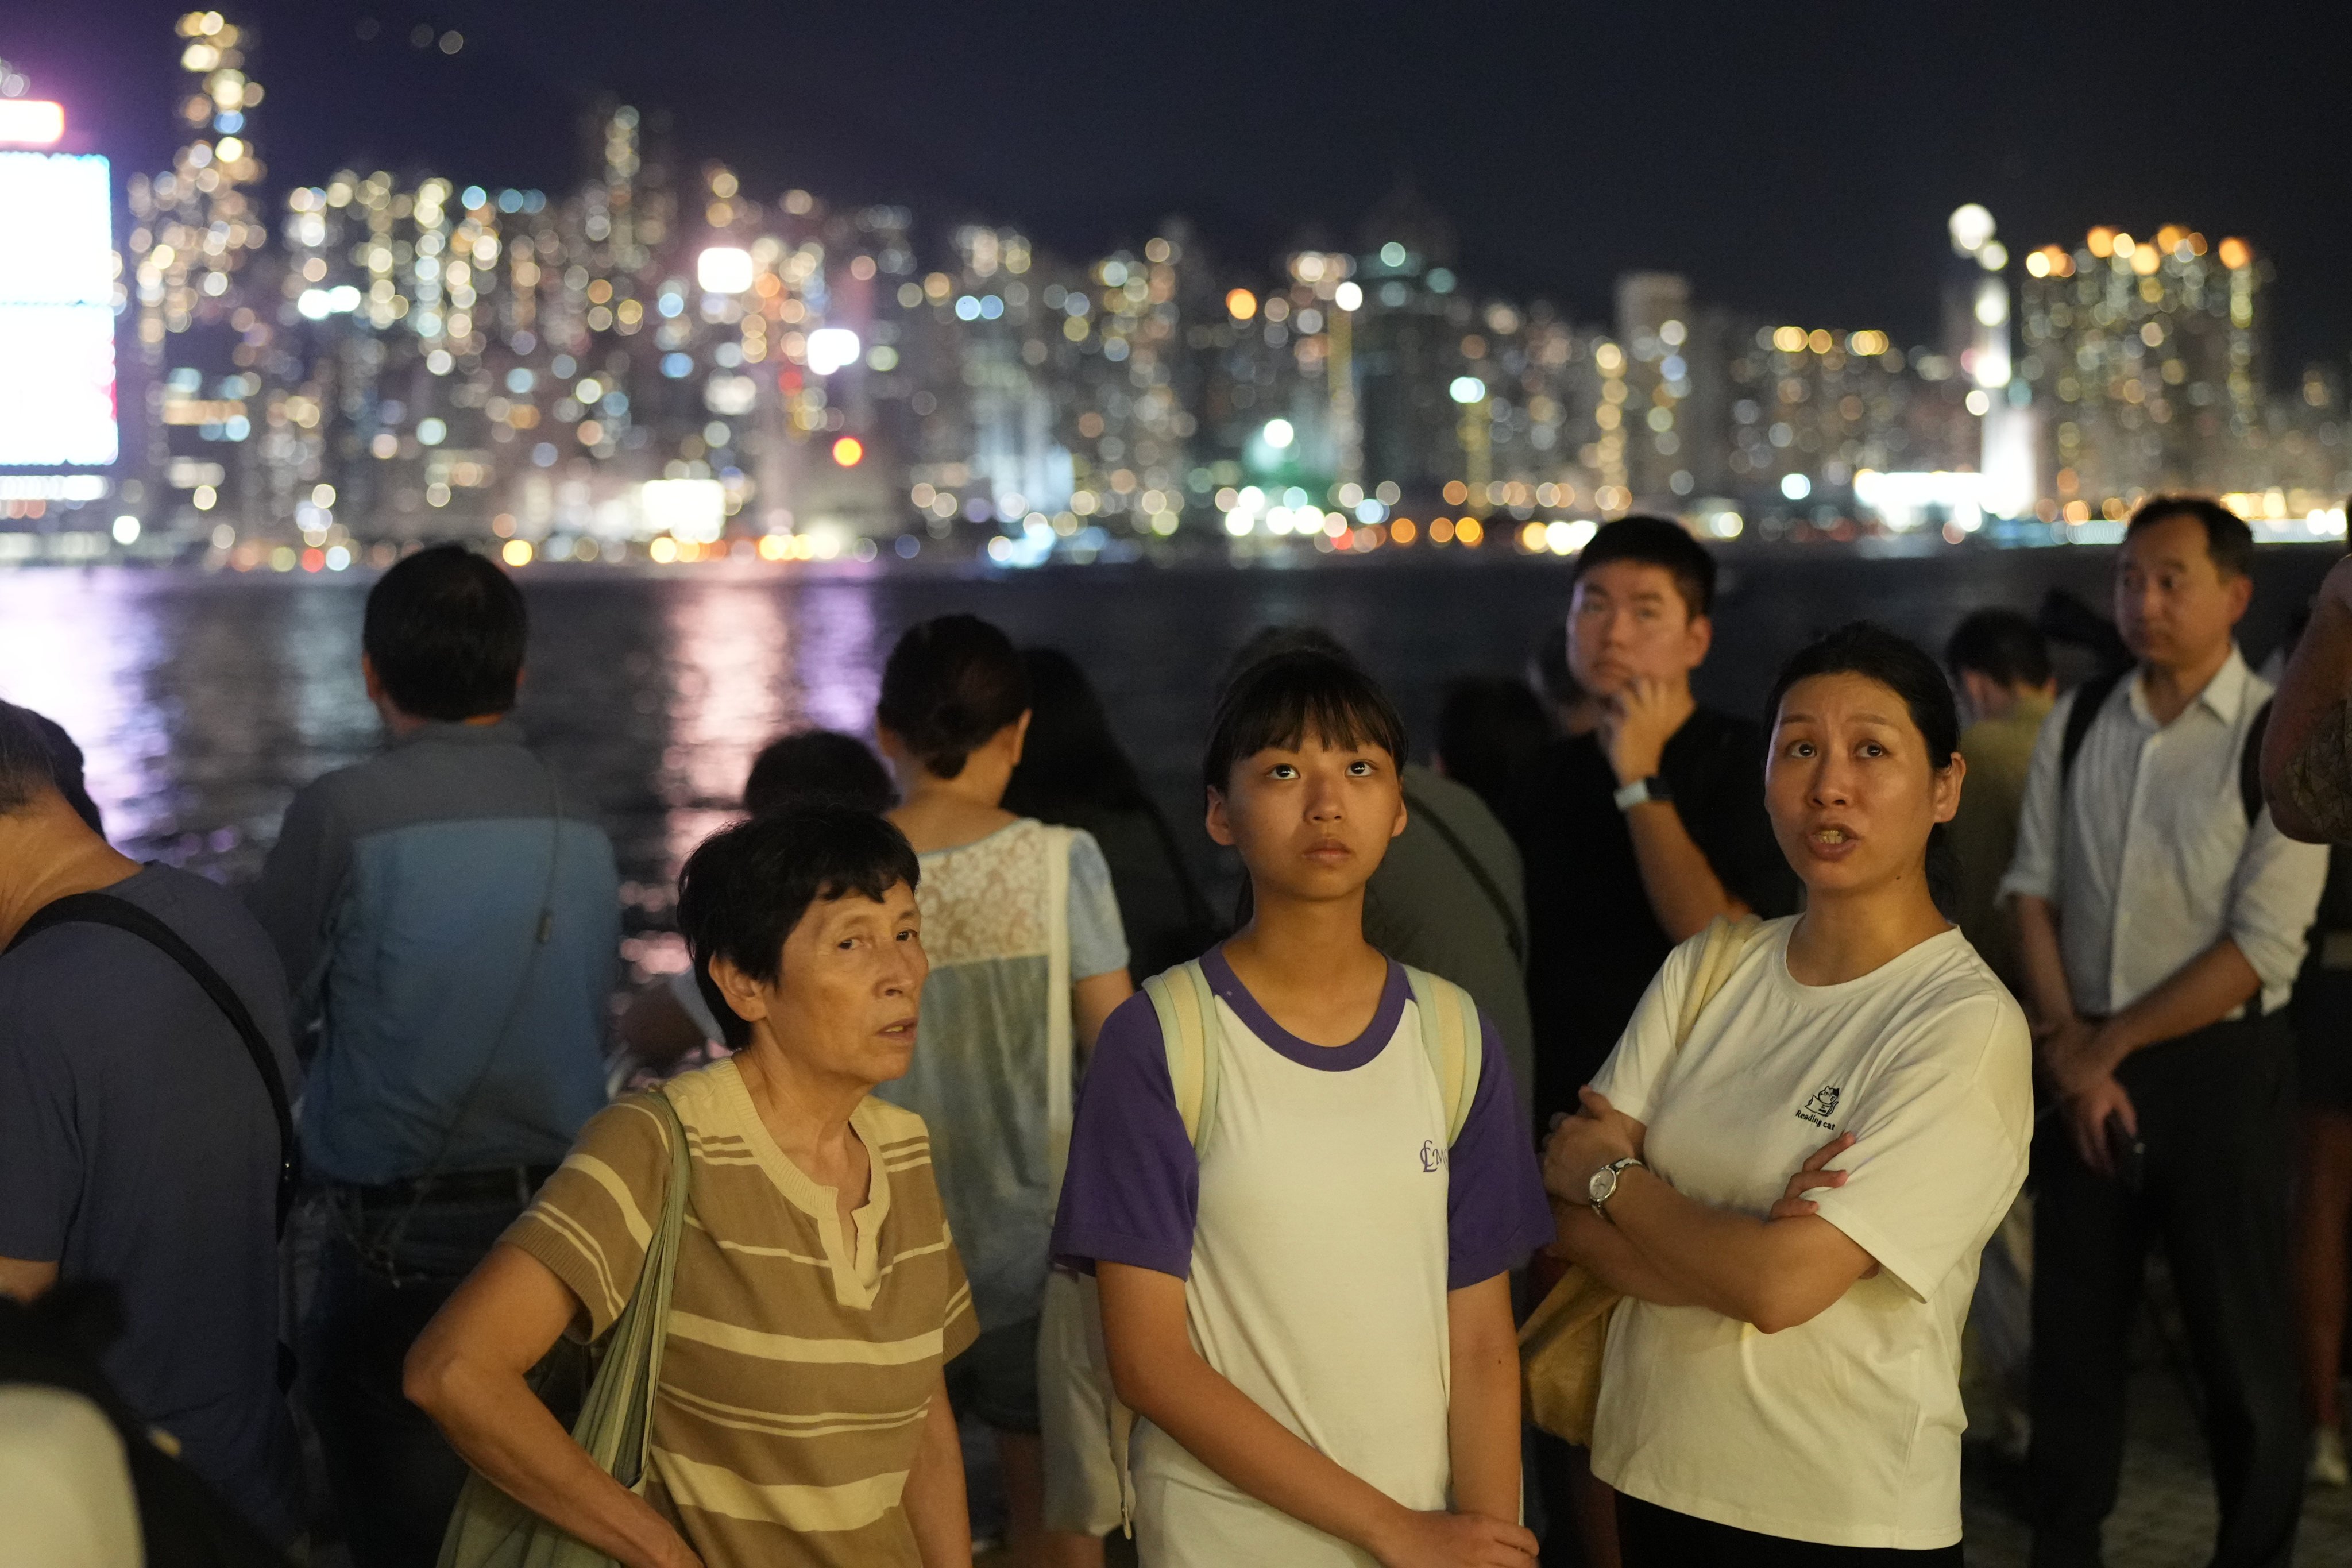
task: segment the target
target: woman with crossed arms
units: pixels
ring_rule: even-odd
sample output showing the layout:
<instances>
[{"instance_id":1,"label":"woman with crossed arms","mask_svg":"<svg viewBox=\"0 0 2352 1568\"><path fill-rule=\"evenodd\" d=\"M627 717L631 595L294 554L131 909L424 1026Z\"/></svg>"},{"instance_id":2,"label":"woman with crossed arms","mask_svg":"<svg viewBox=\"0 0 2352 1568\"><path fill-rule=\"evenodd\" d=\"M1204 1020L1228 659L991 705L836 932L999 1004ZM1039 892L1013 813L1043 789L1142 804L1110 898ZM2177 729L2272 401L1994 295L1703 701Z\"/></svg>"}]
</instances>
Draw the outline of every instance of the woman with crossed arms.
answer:
<instances>
[{"instance_id":1,"label":"woman with crossed arms","mask_svg":"<svg viewBox=\"0 0 2352 1568\"><path fill-rule=\"evenodd\" d=\"M1628 1568L1961 1562L1959 1338L1982 1247L2024 1178L2032 1120L2029 1031L2020 1008L1936 904L1928 875L1964 776L1953 699L1934 660L1893 633L1856 623L1804 648L1781 671L1769 705L1768 806L1780 847L1807 887L1805 913L1762 925L1678 1051L1674 1032L1705 937L1672 953L1601 1072L1547 1147L1546 1184L1562 1203L1557 1248L1626 1295L1609 1328L1592 1469L1614 1489Z\"/></svg>"}]
</instances>

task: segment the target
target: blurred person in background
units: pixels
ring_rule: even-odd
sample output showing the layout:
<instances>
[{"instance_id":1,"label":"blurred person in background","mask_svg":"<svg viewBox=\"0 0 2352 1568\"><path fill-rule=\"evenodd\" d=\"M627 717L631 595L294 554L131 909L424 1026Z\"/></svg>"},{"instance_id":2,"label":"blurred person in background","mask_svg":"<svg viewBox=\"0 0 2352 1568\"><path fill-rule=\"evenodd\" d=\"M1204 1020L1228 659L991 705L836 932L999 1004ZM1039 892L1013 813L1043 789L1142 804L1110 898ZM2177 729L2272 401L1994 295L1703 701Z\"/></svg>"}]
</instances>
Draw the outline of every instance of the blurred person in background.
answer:
<instances>
[{"instance_id":1,"label":"blurred person in background","mask_svg":"<svg viewBox=\"0 0 2352 1568\"><path fill-rule=\"evenodd\" d=\"M619 934L618 879L611 844L509 719L523 673L529 627L522 595L498 565L457 545L420 550L385 572L368 595L362 636L362 677L390 739L382 755L323 776L296 794L249 902L276 945L294 991L298 1031L316 1031L301 1117L304 1155L325 1200L329 1231L304 1341L303 1375L345 1542L361 1568L434 1563L466 1467L430 1422L401 1394L402 1363L413 1340L519 1214L607 1097L603 1052Z\"/></svg>"},{"instance_id":2,"label":"blurred person in background","mask_svg":"<svg viewBox=\"0 0 2352 1568\"><path fill-rule=\"evenodd\" d=\"M2012 914L2000 898L2000 885L2013 856L2019 818L2034 742L2056 698L2057 685L2046 641L2030 618L2015 611L1988 608L1967 616L1946 643L1945 665L1960 691L1967 724L1959 742L1969 768L1969 785L1949 830L1961 885L1958 921L1963 932L2013 993L2021 988Z\"/></svg>"},{"instance_id":3,"label":"blurred person in background","mask_svg":"<svg viewBox=\"0 0 2352 1568\"><path fill-rule=\"evenodd\" d=\"M1441 698L1433 766L1444 776L1475 791L1501 823L1515 820L1522 810L1521 798L1543 749L1560 732L1547 704L1521 680L1494 677L1465 677L1448 682Z\"/></svg>"},{"instance_id":4,"label":"blurred person in background","mask_svg":"<svg viewBox=\"0 0 2352 1568\"><path fill-rule=\"evenodd\" d=\"M2116 621L2137 664L2075 689L2053 710L2034 749L2007 894L2015 900L2021 963L2042 1070L2060 1103L2036 1136L2031 1459L2036 1568L2088 1568L2100 1561L2101 1525L2116 1502L2124 1454L2130 1326L2149 1242L2163 1245L2189 1344L2220 1507L2215 1568L2284 1568L2293 1552L2306 1456L2288 1284L2294 1048L2285 1011L2326 873L2326 853L2285 839L2263 805L2254 768L2270 692L2237 650L2233 631L2252 601L2254 541L2244 521L2207 499L2159 496L2134 513L2116 561Z\"/></svg>"},{"instance_id":5,"label":"blurred person in background","mask_svg":"<svg viewBox=\"0 0 2352 1568\"><path fill-rule=\"evenodd\" d=\"M897 803L897 794L886 766L860 739L839 731L811 728L771 741L755 757L743 789L742 808L750 816L763 816L801 806L831 805L880 815ZM616 1027L620 1052L611 1069L614 1089L646 1087L671 1075L715 1061L729 1054L720 1023L709 1013L690 966L647 983L633 995Z\"/></svg>"},{"instance_id":6,"label":"blurred person in background","mask_svg":"<svg viewBox=\"0 0 2352 1568\"><path fill-rule=\"evenodd\" d=\"M1043 822L1083 829L1097 842L1108 865L1136 973L1150 975L1199 956L1222 932L1171 828L1117 738L1099 697L1078 662L1059 649L1034 647L1021 653L1030 685L1031 720L1021 755L1003 798L1004 809Z\"/></svg>"},{"instance_id":7,"label":"blurred person in background","mask_svg":"<svg viewBox=\"0 0 2352 1568\"><path fill-rule=\"evenodd\" d=\"M1061 1171L1067 1153L1077 1068L1110 1012L1131 994L1128 949L1108 863L1090 834L1016 815L1002 803L1024 749L1032 703L1027 668L1002 630L971 615L951 615L914 626L898 639L885 666L877 713L878 740L899 781L903 802L888 814L919 855L924 943L929 957L921 1046L907 1076L882 1092L927 1121L952 1232L969 1274L981 1337L947 1372L955 1408L992 1430L1003 1474L1013 1552L1023 1564L1100 1564L1103 1535L1120 1523L1120 1496L1108 1446L1108 1393L1089 1353L1075 1279L1048 1280L1048 1242Z\"/></svg>"},{"instance_id":8,"label":"blurred person in background","mask_svg":"<svg viewBox=\"0 0 2352 1568\"><path fill-rule=\"evenodd\" d=\"M58 788L52 737L28 711L0 701L0 1293L30 1303L60 1288L103 1287L118 1317L97 1366L142 1428L160 1429L190 1468L276 1547L284 1548L302 1529L299 1452L281 1384L278 1231L290 1190L289 1091L298 1082L281 968L267 937L230 895L204 878L163 865L141 866L104 842Z\"/></svg>"},{"instance_id":9,"label":"blurred person in background","mask_svg":"<svg viewBox=\"0 0 2352 1568\"><path fill-rule=\"evenodd\" d=\"M2013 994L2021 993L2013 917L1999 891L2014 853L2018 820L2035 739L2056 697L2056 681L2046 640L2030 616L1994 607L1969 614L1947 640L1944 664L1958 690L1967 724L1958 744L1968 765L1968 786L1948 830L1958 882L1956 919L1964 935ZM1986 1248L1969 1319L1963 1385L1979 1405L1990 1405L1983 1426L2004 1457L2021 1461L2026 1455L2030 1426L2032 1231L2030 1194L2021 1194Z\"/></svg>"}]
</instances>

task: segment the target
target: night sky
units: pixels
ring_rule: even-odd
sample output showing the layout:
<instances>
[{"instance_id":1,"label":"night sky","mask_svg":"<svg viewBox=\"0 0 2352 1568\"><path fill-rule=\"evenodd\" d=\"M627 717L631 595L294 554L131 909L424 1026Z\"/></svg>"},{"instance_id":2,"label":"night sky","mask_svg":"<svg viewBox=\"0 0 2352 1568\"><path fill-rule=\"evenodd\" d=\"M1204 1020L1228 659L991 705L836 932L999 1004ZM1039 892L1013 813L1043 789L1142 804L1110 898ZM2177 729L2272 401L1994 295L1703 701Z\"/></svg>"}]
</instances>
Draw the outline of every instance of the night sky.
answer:
<instances>
[{"instance_id":1,"label":"night sky","mask_svg":"<svg viewBox=\"0 0 2352 1568\"><path fill-rule=\"evenodd\" d=\"M1456 223L1470 287L1556 300L1580 320L1606 321L1614 275L1639 267L1687 272L1698 297L1807 324L1933 335L1945 214L1967 199L1988 205L2013 254L2106 223L2146 236L2166 221L2248 238L2277 268L2268 305L2274 384L2352 347L2352 6L2039 3L1735 5L1007 5L986 0L770 4L663 0L268 0L226 14L261 31L250 71L269 92L254 125L276 190L352 163L567 192L583 174L579 116L601 89L669 116L680 161L727 160L761 199L797 184L835 203L907 203L929 234L971 217L1013 223L1070 257L1145 238L1162 214L1185 213L1225 261L1249 271L1303 237L1345 244L1369 207L1405 177ZM0 50L122 168L162 166L172 144L177 5L142 0L0 0ZM456 56L409 43L420 23L464 36Z\"/></svg>"}]
</instances>

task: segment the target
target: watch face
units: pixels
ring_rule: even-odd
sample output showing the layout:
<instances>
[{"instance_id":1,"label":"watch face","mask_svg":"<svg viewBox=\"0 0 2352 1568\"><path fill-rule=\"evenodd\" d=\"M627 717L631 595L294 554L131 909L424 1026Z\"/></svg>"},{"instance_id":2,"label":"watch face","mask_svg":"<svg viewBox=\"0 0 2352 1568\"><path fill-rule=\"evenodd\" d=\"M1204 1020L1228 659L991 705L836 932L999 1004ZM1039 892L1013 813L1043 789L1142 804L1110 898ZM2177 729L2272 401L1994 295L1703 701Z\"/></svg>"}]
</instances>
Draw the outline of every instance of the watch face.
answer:
<instances>
[{"instance_id":1,"label":"watch face","mask_svg":"<svg viewBox=\"0 0 2352 1568\"><path fill-rule=\"evenodd\" d=\"M1612 1166L1604 1166L1590 1178L1588 1192L1591 1202L1597 1205L1605 1202L1612 1194L1618 1180L1618 1171Z\"/></svg>"}]
</instances>

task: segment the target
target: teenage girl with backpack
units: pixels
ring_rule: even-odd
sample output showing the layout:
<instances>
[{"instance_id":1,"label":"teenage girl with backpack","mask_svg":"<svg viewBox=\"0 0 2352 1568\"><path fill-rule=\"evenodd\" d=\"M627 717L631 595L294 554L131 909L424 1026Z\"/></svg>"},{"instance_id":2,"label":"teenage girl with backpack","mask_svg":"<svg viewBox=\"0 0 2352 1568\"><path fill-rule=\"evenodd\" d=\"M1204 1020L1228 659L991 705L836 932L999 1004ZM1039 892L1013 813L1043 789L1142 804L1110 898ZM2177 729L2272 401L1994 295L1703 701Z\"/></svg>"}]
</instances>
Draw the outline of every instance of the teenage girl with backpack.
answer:
<instances>
[{"instance_id":1,"label":"teenage girl with backpack","mask_svg":"<svg viewBox=\"0 0 2352 1568\"><path fill-rule=\"evenodd\" d=\"M1507 1274L1552 1232L1517 1093L1492 1028L1456 987L1394 963L1363 940L1363 889L1405 820L1399 771L1407 745L1396 710L1370 678L1344 657L1305 649L1271 657L1239 675L1221 700L1204 760L1208 832L1241 855L1252 892L1249 923L1220 948L1153 981L1105 1025L1080 1101L1056 1234L1056 1256L1097 1273L1108 1363L1119 1397L1139 1416L1130 1447L1139 1557L1146 1567L1532 1564L1536 1542L1520 1525L1518 1373Z\"/></svg>"}]
</instances>

